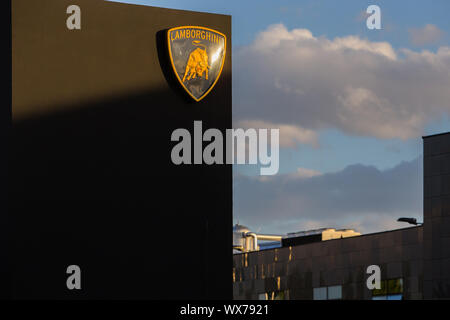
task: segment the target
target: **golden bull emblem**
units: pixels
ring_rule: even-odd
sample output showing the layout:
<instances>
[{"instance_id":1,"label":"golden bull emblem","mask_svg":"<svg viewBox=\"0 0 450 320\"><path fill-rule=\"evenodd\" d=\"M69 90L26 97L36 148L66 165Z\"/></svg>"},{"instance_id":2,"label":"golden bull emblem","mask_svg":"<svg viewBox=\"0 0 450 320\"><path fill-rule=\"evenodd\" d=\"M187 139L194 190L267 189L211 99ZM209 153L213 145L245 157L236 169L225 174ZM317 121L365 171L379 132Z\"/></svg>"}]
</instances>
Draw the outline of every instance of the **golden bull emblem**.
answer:
<instances>
[{"instance_id":1,"label":"golden bull emblem","mask_svg":"<svg viewBox=\"0 0 450 320\"><path fill-rule=\"evenodd\" d=\"M208 28L195 26L184 26L170 29L167 33L169 56L176 77L182 86L186 91L195 101L199 101L205 97L213 88L219 79L224 65L226 50L226 36L219 32Z\"/></svg>"},{"instance_id":2,"label":"golden bull emblem","mask_svg":"<svg viewBox=\"0 0 450 320\"><path fill-rule=\"evenodd\" d=\"M182 82L186 82L186 77L188 76L187 80L190 80L191 78L202 77L203 73L205 73L205 79L208 80L208 70L210 66L208 62L208 57L205 46L201 45L199 41L194 40L192 43L197 46L203 46L203 48L198 48L194 50L194 51L190 53L186 67L184 76ZM189 72L189 77L188 75Z\"/></svg>"}]
</instances>

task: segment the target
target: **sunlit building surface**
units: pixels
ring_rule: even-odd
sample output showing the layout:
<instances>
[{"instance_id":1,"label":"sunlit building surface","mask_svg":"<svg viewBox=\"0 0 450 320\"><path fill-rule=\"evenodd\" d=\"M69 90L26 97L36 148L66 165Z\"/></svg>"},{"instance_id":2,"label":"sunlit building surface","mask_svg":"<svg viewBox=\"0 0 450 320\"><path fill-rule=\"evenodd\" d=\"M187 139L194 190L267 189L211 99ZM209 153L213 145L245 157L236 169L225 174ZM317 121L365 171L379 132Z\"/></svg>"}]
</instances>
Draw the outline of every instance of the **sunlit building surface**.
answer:
<instances>
[{"instance_id":1,"label":"sunlit building surface","mask_svg":"<svg viewBox=\"0 0 450 320\"><path fill-rule=\"evenodd\" d=\"M317 300L358 299L387 300L432 299L450 299L450 133L424 137L424 224L397 230L364 235L360 235L350 230L346 231L339 236L337 230L325 229L293 234L288 237L283 237L276 248L259 248L259 250L248 250L233 256L234 299L313 299ZM366 283L369 275L366 268L372 265L380 266L381 273L381 288L369 290Z\"/></svg>"}]
</instances>

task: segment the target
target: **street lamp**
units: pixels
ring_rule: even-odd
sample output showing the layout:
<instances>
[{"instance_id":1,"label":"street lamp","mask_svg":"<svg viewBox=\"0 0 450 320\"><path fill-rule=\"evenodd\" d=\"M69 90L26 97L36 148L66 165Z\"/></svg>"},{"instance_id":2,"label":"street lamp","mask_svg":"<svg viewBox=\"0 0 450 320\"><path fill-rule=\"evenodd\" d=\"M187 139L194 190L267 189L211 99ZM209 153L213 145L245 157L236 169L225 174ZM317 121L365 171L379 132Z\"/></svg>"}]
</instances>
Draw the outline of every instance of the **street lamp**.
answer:
<instances>
[{"instance_id":1,"label":"street lamp","mask_svg":"<svg viewBox=\"0 0 450 320\"><path fill-rule=\"evenodd\" d=\"M397 220L399 222L406 222L413 225L421 225L424 223L417 222L417 219L415 218L402 217Z\"/></svg>"}]
</instances>

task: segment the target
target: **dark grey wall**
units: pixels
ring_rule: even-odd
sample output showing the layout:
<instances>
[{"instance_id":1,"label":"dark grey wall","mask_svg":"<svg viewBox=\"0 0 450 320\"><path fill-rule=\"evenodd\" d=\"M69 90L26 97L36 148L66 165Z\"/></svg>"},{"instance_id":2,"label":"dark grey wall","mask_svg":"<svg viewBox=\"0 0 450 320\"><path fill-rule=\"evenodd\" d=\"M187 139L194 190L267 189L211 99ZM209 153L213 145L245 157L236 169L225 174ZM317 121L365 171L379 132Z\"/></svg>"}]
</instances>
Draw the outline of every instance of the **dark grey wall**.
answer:
<instances>
[{"instance_id":1,"label":"dark grey wall","mask_svg":"<svg viewBox=\"0 0 450 320\"><path fill-rule=\"evenodd\" d=\"M335 240L324 241L315 243L234 255L234 299L257 299L259 293L289 290L289 299L308 300L313 298L313 288L327 286L342 285L342 299L371 299L371 291L367 289L366 282L368 276L365 271L369 265L380 265L382 280L389 279L403 278L404 294L404 299L422 299L423 264L422 253L423 249L422 234L422 226L399 230Z\"/></svg>"},{"instance_id":2,"label":"dark grey wall","mask_svg":"<svg viewBox=\"0 0 450 320\"><path fill-rule=\"evenodd\" d=\"M424 257L425 261L424 270L424 297L427 299L450 299L450 133L439 135L424 137Z\"/></svg>"},{"instance_id":3,"label":"dark grey wall","mask_svg":"<svg viewBox=\"0 0 450 320\"><path fill-rule=\"evenodd\" d=\"M232 166L175 166L170 162L171 134L175 128L186 128L193 132L193 120L202 120L205 129L211 127L222 129L231 128L231 17L227 16L114 3L96 0L42 0L38 1L14 0L12 10L12 99L13 125L10 155L9 205L12 273L11 278L11 298L106 299L197 299L232 298L231 272L232 184ZM199 103L191 102L174 80L166 55L164 31L169 28L183 25L199 25L215 29L227 35L227 54L223 72L213 91ZM66 290L66 267L73 263L82 267L82 291ZM82 8L82 30L71 31L66 28L66 7L75 3Z\"/></svg>"},{"instance_id":4,"label":"dark grey wall","mask_svg":"<svg viewBox=\"0 0 450 320\"><path fill-rule=\"evenodd\" d=\"M8 234L9 230L8 199L8 137L11 124L11 77L12 73L11 64L8 63L2 75L7 79L4 83L4 89L5 93L3 97L3 105L0 109L0 147L3 156L0 159L0 261L4 261L0 265L0 299L7 299L10 295L11 290L10 281L9 237ZM4 52L6 52L6 59L11 60L11 2L8 0L6 3L6 8L3 12L3 18L7 27L2 29L5 35L3 38L5 43Z\"/></svg>"}]
</instances>

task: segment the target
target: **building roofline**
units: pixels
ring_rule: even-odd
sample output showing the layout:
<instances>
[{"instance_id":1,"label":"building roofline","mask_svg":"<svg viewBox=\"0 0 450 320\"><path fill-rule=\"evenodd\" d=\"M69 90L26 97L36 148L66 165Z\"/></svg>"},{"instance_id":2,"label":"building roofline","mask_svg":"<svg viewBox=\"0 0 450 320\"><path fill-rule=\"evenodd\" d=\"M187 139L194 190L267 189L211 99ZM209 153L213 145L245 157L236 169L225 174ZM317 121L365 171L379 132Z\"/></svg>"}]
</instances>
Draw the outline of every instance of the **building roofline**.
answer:
<instances>
[{"instance_id":1,"label":"building roofline","mask_svg":"<svg viewBox=\"0 0 450 320\"><path fill-rule=\"evenodd\" d=\"M419 225L409 226L405 227L396 229L381 231L378 232L361 234L357 236L348 237L332 239L321 241L315 243L322 243L332 241L346 240L353 239L361 237L365 237L382 234L400 231L411 229L420 228L424 227L423 226L423 224ZM304 245L308 245L309 243L307 244L302 244Z\"/></svg>"},{"instance_id":2,"label":"building roofline","mask_svg":"<svg viewBox=\"0 0 450 320\"><path fill-rule=\"evenodd\" d=\"M338 241L355 239L361 237L365 237L382 234L401 231L408 230L408 229L423 228L423 224L421 225L413 226L390 230L388 230L377 232L372 233L362 234L358 236L349 237L332 239L327 240L318 242L314 242L305 244L294 245L291 247L302 246L310 245L314 244L321 243L321 244L326 243L333 241ZM246 254L251 253L264 252L277 249L281 249L279 248L270 248L272 249L267 249L255 251L247 252L243 252L235 254L234 255Z\"/></svg>"},{"instance_id":3,"label":"building roofline","mask_svg":"<svg viewBox=\"0 0 450 320\"><path fill-rule=\"evenodd\" d=\"M419 225L416 225L408 227L401 228L389 230L381 231L372 233L362 234L358 236L352 237L348 237L340 239L335 239L325 240L327 241L338 240L349 239L359 237L369 236L374 235L380 234L393 232L410 229L418 228L422 228L423 226L423 224Z\"/></svg>"},{"instance_id":4,"label":"building roofline","mask_svg":"<svg viewBox=\"0 0 450 320\"><path fill-rule=\"evenodd\" d=\"M425 136L422 136L422 139L433 137L444 135L450 135L450 131L448 132L446 132L434 134Z\"/></svg>"}]
</instances>

